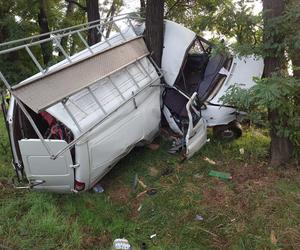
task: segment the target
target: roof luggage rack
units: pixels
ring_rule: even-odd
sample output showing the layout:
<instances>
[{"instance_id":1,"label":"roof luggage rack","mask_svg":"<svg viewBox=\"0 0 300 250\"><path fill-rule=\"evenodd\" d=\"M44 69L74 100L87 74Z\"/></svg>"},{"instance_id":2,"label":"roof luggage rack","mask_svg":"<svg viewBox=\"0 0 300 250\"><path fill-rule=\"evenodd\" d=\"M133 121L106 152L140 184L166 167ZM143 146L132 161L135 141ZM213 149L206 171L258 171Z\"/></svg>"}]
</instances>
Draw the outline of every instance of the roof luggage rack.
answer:
<instances>
[{"instance_id":1,"label":"roof luggage rack","mask_svg":"<svg viewBox=\"0 0 300 250\"><path fill-rule=\"evenodd\" d=\"M13 52L21 50L25 50L31 59L39 73L25 79L16 85L10 84L0 70L0 78L4 83L6 87L14 97L17 103L28 119L30 123L52 159L55 159L67 150L72 147L87 134L97 127L113 113L132 99L146 88L150 86L162 77L161 70L154 64L155 68L158 73L158 77L154 77L145 67L142 60L147 57L153 62L148 54L150 54L142 38L135 33L135 29L129 16L121 16L109 21L99 20L39 35L0 44L0 56ZM62 104L65 110L76 126L80 134L64 148L58 152L52 152L29 113L25 105L37 113L38 113L59 103ZM87 91L100 110L103 112L104 116L88 128L82 128L74 114L67 105L71 97L83 90ZM100 100L96 96L91 86L106 78L122 99L122 101L119 106L106 110ZM49 67L42 66L39 61L30 48L35 45L39 45L49 42L56 46L65 59ZM130 97L125 97L120 87L114 82L110 76L118 71L124 71L135 86L135 90ZM62 38L71 36L76 34L84 46L84 47L74 55L68 55L60 42ZM81 34L92 29L96 29L98 34L105 40L94 45L90 46ZM135 65L147 81L146 85L140 86L135 77L129 70L129 65ZM105 37L103 31L105 26L113 27L115 31L110 37ZM50 37L42 39L48 34ZM6 47L5 49L1 50L2 47Z\"/></svg>"}]
</instances>

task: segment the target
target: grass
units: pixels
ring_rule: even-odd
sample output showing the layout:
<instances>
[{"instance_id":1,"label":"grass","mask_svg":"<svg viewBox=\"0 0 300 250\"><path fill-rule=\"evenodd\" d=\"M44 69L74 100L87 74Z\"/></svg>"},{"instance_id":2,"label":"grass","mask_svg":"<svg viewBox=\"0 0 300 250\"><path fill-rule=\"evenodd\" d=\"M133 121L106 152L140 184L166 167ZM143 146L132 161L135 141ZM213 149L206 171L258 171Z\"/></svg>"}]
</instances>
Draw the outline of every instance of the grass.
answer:
<instances>
[{"instance_id":1,"label":"grass","mask_svg":"<svg viewBox=\"0 0 300 250\"><path fill-rule=\"evenodd\" d=\"M171 155L167 153L170 143L157 138L160 147L157 151L146 148L136 148L129 155L119 162L101 182L105 190L102 194L88 192L78 195L66 195L15 190L5 183L14 175L10 165L10 154L2 120L0 124L1 139L0 152L0 179L2 184L0 188L0 248L15 249L110 249L115 238L125 237L137 249L144 243L151 249L300 249L300 175L297 166L289 165L284 168L274 169L267 164L269 138L260 130L248 129L242 138L232 142L222 142L211 139L192 159L182 162L180 155ZM144 195L137 197L143 188L132 189L133 178L136 174L149 187L155 188L159 191L153 196ZM222 181L207 175L210 170L225 171L231 173L233 179L229 181ZM202 221L194 220L197 214L203 217ZM243 147L245 154L239 153ZM153 234L157 235L150 239Z\"/></svg>"}]
</instances>

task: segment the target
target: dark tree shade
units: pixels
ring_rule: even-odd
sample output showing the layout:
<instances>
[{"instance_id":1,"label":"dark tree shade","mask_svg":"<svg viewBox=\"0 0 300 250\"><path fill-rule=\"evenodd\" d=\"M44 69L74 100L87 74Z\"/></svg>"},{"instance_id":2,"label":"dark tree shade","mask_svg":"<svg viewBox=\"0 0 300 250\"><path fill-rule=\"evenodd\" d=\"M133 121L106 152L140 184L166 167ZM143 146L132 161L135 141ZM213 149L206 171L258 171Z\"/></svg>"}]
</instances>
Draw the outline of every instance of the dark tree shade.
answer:
<instances>
[{"instance_id":1,"label":"dark tree shade","mask_svg":"<svg viewBox=\"0 0 300 250\"><path fill-rule=\"evenodd\" d=\"M152 54L154 61L159 65L157 66L161 66L161 61L163 45L163 28L164 6L164 0L147 0L146 13L146 23L145 38L147 46L149 50Z\"/></svg>"},{"instance_id":2,"label":"dark tree shade","mask_svg":"<svg viewBox=\"0 0 300 250\"><path fill-rule=\"evenodd\" d=\"M98 0L86 0L86 8L88 20L88 22L94 21L100 19L99 8L99 4ZM98 34L96 28L92 28L94 29L90 29L88 35L88 44L91 45L95 44L99 42L101 38Z\"/></svg>"},{"instance_id":3,"label":"dark tree shade","mask_svg":"<svg viewBox=\"0 0 300 250\"><path fill-rule=\"evenodd\" d=\"M47 7L46 0L39 0L39 5L38 22L40 29L40 34L48 33L50 31L48 23L47 12ZM52 45L48 42L46 42L41 44L42 53L43 57L44 64L46 65L50 62L52 55ZM46 39L50 37L50 35L45 35L40 37L40 40Z\"/></svg>"}]
</instances>

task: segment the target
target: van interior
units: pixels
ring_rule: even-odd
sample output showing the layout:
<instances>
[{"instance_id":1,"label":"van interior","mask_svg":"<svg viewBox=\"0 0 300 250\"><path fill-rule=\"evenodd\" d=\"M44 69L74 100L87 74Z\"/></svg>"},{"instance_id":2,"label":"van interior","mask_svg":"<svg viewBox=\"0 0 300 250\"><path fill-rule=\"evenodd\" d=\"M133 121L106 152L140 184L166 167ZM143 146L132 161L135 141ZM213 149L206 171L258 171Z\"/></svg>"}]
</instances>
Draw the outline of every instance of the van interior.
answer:
<instances>
[{"instance_id":1,"label":"van interior","mask_svg":"<svg viewBox=\"0 0 300 250\"><path fill-rule=\"evenodd\" d=\"M44 139L49 139L64 140L69 144L74 138L72 131L46 111L41 112L38 114L31 110L30 108L26 107L27 110L30 115L35 123L37 127L43 136ZM18 146L18 141L24 139L39 139L35 131L31 125L28 119L17 104L15 103L16 106L13 117L13 131L17 154L19 159L22 159L19 147ZM72 147L71 152L73 162L75 162L75 149Z\"/></svg>"},{"instance_id":2,"label":"van interior","mask_svg":"<svg viewBox=\"0 0 300 250\"><path fill-rule=\"evenodd\" d=\"M198 94L197 110L201 111L204 102L211 100L222 86L226 78L226 76L219 73L223 67L227 70L229 70L232 64L233 58L221 53L216 54L212 54L210 44L206 44L198 38L195 41L190 48L183 63L181 70L174 85L178 89L189 97L196 91ZM167 88L163 97L164 103L182 129L184 121L187 119L187 113L186 106L188 99L175 89L171 88ZM193 111L193 116L195 117L194 122L195 124L199 119Z\"/></svg>"}]
</instances>

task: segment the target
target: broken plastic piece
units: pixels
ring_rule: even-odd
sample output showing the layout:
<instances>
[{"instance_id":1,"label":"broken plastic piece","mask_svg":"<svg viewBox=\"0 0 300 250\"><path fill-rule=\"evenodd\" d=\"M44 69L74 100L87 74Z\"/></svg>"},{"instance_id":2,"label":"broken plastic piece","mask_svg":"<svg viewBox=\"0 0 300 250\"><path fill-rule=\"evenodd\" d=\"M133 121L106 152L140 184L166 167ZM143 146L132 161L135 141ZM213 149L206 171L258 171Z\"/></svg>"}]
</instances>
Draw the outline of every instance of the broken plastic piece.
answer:
<instances>
[{"instance_id":1,"label":"broken plastic piece","mask_svg":"<svg viewBox=\"0 0 300 250\"><path fill-rule=\"evenodd\" d=\"M93 191L96 193L103 193L104 192L104 188L99 184L97 184L93 187Z\"/></svg>"},{"instance_id":2,"label":"broken plastic piece","mask_svg":"<svg viewBox=\"0 0 300 250\"><path fill-rule=\"evenodd\" d=\"M127 239L115 239L113 243L113 249L116 250L131 250L132 248Z\"/></svg>"},{"instance_id":3,"label":"broken plastic piece","mask_svg":"<svg viewBox=\"0 0 300 250\"><path fill-rule=\"evenodd\" d=\"M213 165L216 165L216 162L215 161L208 158L209 157L204 157L204 160Z\"/></svg>"},{"instance_id":4,"label":"broken plastic piece","mask_svg":"<svg viewBox=\"0 0 300 250\"><path fill-rule=\"evenodd\" d=\"M209 176L221 178L220 179L228 180L232 179L232 177L230 173L222 172L212 170L209 172Z\"/></svg>"},{"instance_id":5,"label":"broken plastic piece","mask_svg":"<svg viewBox=\"0 0 300 250\"><path fill-rule=\"evenodd\" d=\"M202 215L198 214L197 214L195 218L196 221L203 221L204 219Z\"/></svg>"},{"instance_id":6,"label":"broken plastic piece","mask_svg":"<svg viewBox=\"0 0 300 250\"><path fill-rule=\"evenodd\" d=\"M152 239L158 235L156 234L152 234L151 236L150 234L150 239Z\"/></svg>"}]
</instances>

